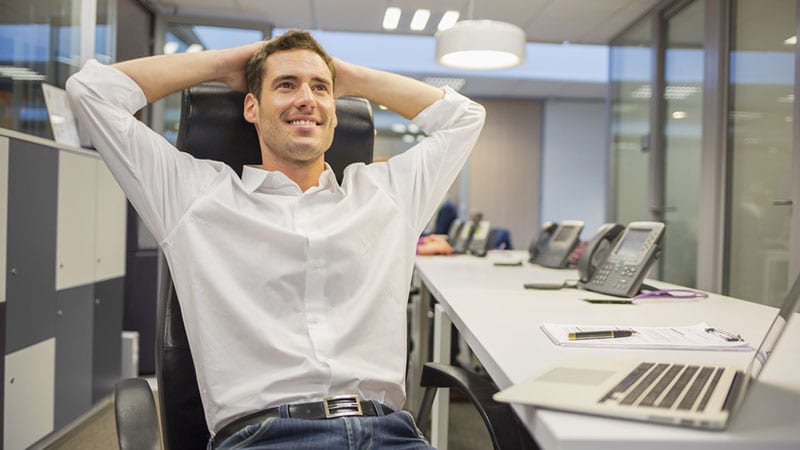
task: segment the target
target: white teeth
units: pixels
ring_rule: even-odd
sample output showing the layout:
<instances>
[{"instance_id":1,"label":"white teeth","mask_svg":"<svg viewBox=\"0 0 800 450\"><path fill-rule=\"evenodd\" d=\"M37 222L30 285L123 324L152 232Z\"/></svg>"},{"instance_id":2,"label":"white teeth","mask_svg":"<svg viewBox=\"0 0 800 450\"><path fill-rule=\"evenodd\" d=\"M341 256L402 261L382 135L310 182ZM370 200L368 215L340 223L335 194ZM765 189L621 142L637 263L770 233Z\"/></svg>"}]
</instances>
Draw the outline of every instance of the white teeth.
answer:
<instances>
[{"instance_id":1,"label":"white teeth","mask_svg":"<svg viewBox=\"0 0 800 450\"><path fill-rule=\"evenodd\" d=\"M290 125L299 126L311 126L316 125L316 121L306 120L296 120L292 121L289 121Z\"/></svg>"}]
</instances>

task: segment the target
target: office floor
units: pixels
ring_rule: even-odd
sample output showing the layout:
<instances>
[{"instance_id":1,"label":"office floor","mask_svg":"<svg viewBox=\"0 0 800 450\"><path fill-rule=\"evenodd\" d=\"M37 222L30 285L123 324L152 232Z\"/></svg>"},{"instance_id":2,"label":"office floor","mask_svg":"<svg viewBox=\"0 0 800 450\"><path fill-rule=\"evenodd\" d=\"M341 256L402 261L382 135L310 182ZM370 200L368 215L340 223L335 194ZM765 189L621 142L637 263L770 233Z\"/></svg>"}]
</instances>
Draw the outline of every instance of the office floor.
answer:
<instances>
[{"instance_id":1,"label":"office floor","mask_svg":"<svg viewBox=\"0 0 800 450\"><path fill-rule=\"evenodd\" d=\"M116 428L114 420L113 404L109 402L108 406L82 424L58 442L49 446L46 450L119 450L116 438ZM451 401L449 445L450 450L483 450L492 448L488 435L476 410L468 401Z\"/></svg>"}]
</instances>

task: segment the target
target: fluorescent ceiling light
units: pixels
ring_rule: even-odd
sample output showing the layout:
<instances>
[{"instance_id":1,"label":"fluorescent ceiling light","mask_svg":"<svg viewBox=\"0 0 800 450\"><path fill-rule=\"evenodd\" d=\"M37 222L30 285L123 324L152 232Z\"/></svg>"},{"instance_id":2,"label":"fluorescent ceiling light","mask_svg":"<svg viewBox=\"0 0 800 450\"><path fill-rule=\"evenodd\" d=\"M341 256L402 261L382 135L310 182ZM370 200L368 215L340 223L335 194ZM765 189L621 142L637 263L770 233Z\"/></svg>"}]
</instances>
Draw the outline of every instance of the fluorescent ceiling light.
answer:
<instances>
[{"instance_id":1,"label":"fluorescent ceiling light","mask_svg":"<svg viewBox=\"0 0 800 450\"><path fill-rule=\"evenodd\" d=\"M524 63L526 38L524 31L517 26L509 23L490 20L467 20L456 23L453 27L436 33L436 63L449 67L461 69L486 70L509 68Z\"/></svg>"},{"instance_id":2,"label":"fluorescent ceiling light","mask_svg":"<svg viewBox=\"0 0 800 450\"><path fill-rule=\"evenodd\" d=\"M450 28L454 26L460 16L459 11L451 10L445 12L442 17L437 27L437 30L442 31Z\"/></svg>"},{"instance_id":3,"label":"fluorescent ceiling light","mask_svg":"<svg viewBox=\"0 0 800 450\"><path fill-rule=\"evenodd\" d=\"M410 25L410 29L414 31L421 31L425 29L430 16L430 10L424 9L418 9L414 14Z\"/></svg>"},{"instance_id":4,"label":"fluorescent ceiling light","mask_svg":"<svg viewBox=\"0 0 800 450\"><path fill-rule=\"evenodd\" d=\"M171 54L175 53L178 49L179 48L179 44L177 42L173 41L169 41L164 44L163 53L166 54Z\"/></svg>"},{"instance_id":5,"label":"fluorescent ceiling light","mask_svg":"<svg viewBox=\"0 0 800 450\"><path fill-rule=\"evenodd\" d=\"M391 130L396 133L401 134L406 133L407 131L407 127L406 125L402 123L396 122L391 125Z\"/></svg>"},{"instance_id":6,"label":"fluorescent ceiling light","mask_svg":"<svg viewBox=\"0 0 800 450\"><path fill-rule=\"evenodd\" d=\"M193 43L184 51L187 53L196 53L204 50L204 46L198 43Z\"/></svg>"},{"instance_id":7,"label":"fluorescent ceiling light","mask_svg":"<svg viewBox=\"0 0 800 450\"><path fill-rule=\"evenodd\" d=\"M396 7L388 7L385 12L383 23L382 25L384 29L391 30L397 29L401 15L401 9Z\"/></svg>"},{"instance_id":8,"label":"fluorescent ceiling light","mask_svg":"<svg viewBox=\"0 0 800 450\"><path fill-rule=\"evenodd\" d=\"M795 45L797 42L797 36L792 36L784 40L784 44L789 45Z\"/></svg>"},{"instance_id":9,"label":"fluorescent ceiling light","mask_svg":"<svg viewBox=\"0 0 800 450\"><path fill-rule=\"evenodd\" d=\"M672 118L678 120L683 119L687 117L687 113L684 111L674 111L672 114Z\"/></svg>"}]
</instances>

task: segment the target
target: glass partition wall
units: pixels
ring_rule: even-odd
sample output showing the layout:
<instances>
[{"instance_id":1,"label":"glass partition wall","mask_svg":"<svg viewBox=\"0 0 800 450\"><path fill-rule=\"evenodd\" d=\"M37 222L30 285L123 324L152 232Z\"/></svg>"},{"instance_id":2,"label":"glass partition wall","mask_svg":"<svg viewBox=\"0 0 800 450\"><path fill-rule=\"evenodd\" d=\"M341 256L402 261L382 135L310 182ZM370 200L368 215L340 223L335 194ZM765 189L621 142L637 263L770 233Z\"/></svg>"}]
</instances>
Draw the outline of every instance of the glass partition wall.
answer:
<instances>
[{"instance_id":1,"label":"glass partition wall","mask_svg":"<svg viewBox=\"0 0 800 450\"><path fill-rule=\"evenodd\" d=\"M797 89L796 60L797 0L666 0L611 42L610 141L612 186L610 219L625 224L634 220L658 220L668 225L659 267L649 276L682 285L709 289L772 306L781 302L789 281L800 269L800 212L796 206L800 189L800 153L793 137L800 134L794 116Z\"/></svg>"},{"instance_id":2,"label":"glass partition wall","mask_svg":"<svg viewBox=\"0 0 800 450\"><path fill-rule=\"evenodd\" d=\"M698 0L682 8L667 18L665 30L664 91L660 94L664 104L663 127L663 159L664 163L662 220L666 225L661 262L661 276L663 280L689 287L696 287L697 255L697 227L701 170L702 107L704 28L704 1Z\"/></svg>"},{"instance_id":3,"label":"glass partition wall","mask_svg":"<svg viewBox=\"0 0 800 450\"><path fill-rule=\"evenodd\" d=\"M650 147L650 107L653 50L651 20L641 20L613 42L610 48L610 73L609 80L610 88L611 140L610 147L612 182L610 204L613 210L610 216L620 223L650 219L647 196L648 188L648 151Z\"/></svg>"},{"instance_id":4,"label":"glass partition wall","mask_svg":"<svg viewBox=\"0 0 800 450\"><path fill-rule=\"evenodd\" d=\"M0 127L48 138L53 137L49 123L41 85L45 83L63 88L67 78L78 70L82 61L92 57L106 63L114 61L116 10L116 0L0 0L0 95ZM84 41L90 37L88 33L93 33L93 39L88 44ZM82 28L80 24L92 22Z\"/></svg>"},{"instance_id":5,"label":"glass partition wall","mask_svg":"<svg viewBox=\"0 0 800 450\"><path fill-rule=\"evenodd\" d=\"M788 287L792 204L791 199L792 182L797 183L800 174L792 173L794 114L795 93L796 0L739 0L733 2L730 50L729 140L730 164L728 219L729 227L727 289L732 296L755 299L766 304L780 305Z\"/></svg>"}]
</instances>

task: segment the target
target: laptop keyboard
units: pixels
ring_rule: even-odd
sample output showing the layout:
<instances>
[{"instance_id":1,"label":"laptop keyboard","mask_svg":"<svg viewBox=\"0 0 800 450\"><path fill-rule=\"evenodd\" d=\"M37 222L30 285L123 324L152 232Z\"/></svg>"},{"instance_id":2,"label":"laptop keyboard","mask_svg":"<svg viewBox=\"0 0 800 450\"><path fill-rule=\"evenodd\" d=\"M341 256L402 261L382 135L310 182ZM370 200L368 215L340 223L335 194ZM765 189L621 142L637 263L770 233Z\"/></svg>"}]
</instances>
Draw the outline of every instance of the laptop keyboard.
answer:
<instances>
[{"instance_id":1,"label":"laptop keyboard","mask_svg":"<svg viewBox=\"0 0 800 450\"><path fill-rule=\"evenodd\" d=\"M598 403L613 402L627 406L641 406L671 409L704 411L712 394L722 375L724 368L714 367L691 365L643 362L634 369L621 381L600 399Z\"/></svg>"}]
</instances>

